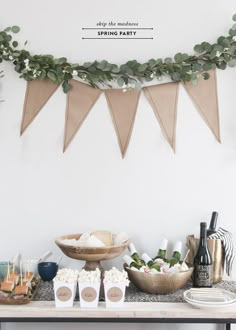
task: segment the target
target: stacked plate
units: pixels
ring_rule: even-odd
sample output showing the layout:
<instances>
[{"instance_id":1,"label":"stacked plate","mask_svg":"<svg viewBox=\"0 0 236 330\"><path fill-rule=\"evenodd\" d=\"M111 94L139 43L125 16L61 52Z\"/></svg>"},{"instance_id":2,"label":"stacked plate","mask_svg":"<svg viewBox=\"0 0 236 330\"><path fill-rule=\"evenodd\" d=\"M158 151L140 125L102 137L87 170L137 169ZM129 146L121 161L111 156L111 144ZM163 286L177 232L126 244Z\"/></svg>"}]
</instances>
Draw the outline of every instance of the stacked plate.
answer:
<instances>
[{"instance_id":1,"label":"stacked plate","mask_svg":"<svg viewBox=\"0 0 236 330\"><path fill-rule=\"evenodd\" d=\"M184 292L184 297L185 301L194 306L200 308L222 308L229 307L236 303L236 294L232 292L226 290L214 288L193 288Z\"/></svg>"}]
</instances>

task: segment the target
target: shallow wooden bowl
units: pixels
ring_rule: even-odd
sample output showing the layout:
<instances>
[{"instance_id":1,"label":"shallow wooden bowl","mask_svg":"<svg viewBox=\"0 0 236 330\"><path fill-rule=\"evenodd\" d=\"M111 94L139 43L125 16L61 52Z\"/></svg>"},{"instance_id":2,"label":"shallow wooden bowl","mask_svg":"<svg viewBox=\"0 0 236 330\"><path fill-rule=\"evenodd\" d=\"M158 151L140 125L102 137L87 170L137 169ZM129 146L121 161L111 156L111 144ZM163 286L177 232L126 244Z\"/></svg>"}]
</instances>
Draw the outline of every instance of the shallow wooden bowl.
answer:
<instances>
[{"instance_id":1,"label":"shallow wooden bowl","mask_svg":"<svg viewBox=\"0 0 236 330\"><path fill-rule=\"evenodd\" d=\"M125 265L124 267L128 274L130 281L138 288L142 291L149 293L160 294L166 294L174 292L183 287L190 278L194 268L190 268L189 270L181 272L165 274L159 273L153 274L136 271L132 270Z\"/></svg>"},{"instance_id":2,"label":"shallow wooden bowl","mask_svg":"<svg viewBox=\"0 0 236 330\"><path fill-rule=\"evenodd\" d=\"M93 270L97 267L101 268L99 262L103 260L112 259L119 256L127 247L129 243L128 239L123 244L119 245L114 245L102 247L79 247L71 245L66 245L62 243L62 240L67 239L74 239L78 240L82 234L73 234L71 235L61 236L55 240L55 242L65 255L73 259L81 260L85 260L87 262L85 268L85 269L89 270Z\"/></svg>"}]
</instances>

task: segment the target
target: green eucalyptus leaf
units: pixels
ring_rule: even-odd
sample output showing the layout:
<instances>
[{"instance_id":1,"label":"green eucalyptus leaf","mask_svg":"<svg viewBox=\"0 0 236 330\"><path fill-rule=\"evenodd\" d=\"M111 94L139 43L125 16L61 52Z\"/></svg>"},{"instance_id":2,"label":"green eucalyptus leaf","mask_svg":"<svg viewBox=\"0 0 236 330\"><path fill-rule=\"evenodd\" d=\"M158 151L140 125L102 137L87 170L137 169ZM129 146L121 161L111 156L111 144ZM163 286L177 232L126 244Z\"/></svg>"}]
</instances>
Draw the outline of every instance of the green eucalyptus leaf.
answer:
<instances>
[{"instance_id":1,"label":"green eucalyptus leaf","mask_svg":"<svg viewBox=\"0 0 236 330\"><path fill-rule=\"evenodd\" d=\"M179 74L181 73L175 72L171 75L171 79L174 81L176 81L176 82L181 80L181 75Z\"/></svg>"},{"instance_id":2,"label":"green eucalyptus leaf","mask_svg":"<svg viewBox=\"0 0 236 330\"><path fill-rule=\"evenodd\" d=\"M181 53L177 53L174 57L174 58L177 63L181 63L183 61L183 57Z\"/></svg>"},{"instance_id":3,"label":"green eucalyptus leaf","mask_svg":"<svg viewBox=\"0 0 236 330\"><path fill-rule=\"evenodd\" d=\"M17 41L13 41L12 43L13 47L17 47L18 46L18 42Z\"/></svg>"},{"instance_id":4,"label":"green eucalyptus leaf","mask_svg":"<svg viewBox=\"0 0 236 330\"><path fill-rule=\"evenodd\" d=\"M233 37L234 36L236 35L236 30L230 29L229 31L229 35Z\"/></svg>"},{"instance_id":5,"label":"green eucalyptus leaf","mask_svg":"<svg viewBox=\"0 0 236 330\"><path fill-rule=\"evenodd\" d=\"M208 71L211 70L211 64L210 63L207 63L203 64L203 69L204 71Z\"/></svg>"},{"instance_id":6,"label":"green eucalyptus leaf","mask_svg":"<svg viewBox=\"0 0 236 330\"><path fill-rule=\"evenodd\" d=\"M125 83L124 79L121 77L120 76L117 80L118 85L121 87L123 87L123 86Z\"/></svg>"},{"instance_id":7,"label":"green eucalyptus leaf","mask_svg":"<svg viewBox=\"0 0 236 330\"><path fill-rule=\"evenodd\" d=\"M148 64L151 66L149 67L154 67L157 63L155 59L150 59L148 62Z\"/></svg>"},{"instance_id":8,"label":"green eucalyptus leaf","mask_svg":"<svg viewBox=\"0 0 236 330\"><path fill-rule=\"evenodd\" d=\"M62 85L62 86L64 93L68 93L72 88L72 86L69 82L68 84L68 81L64 81Z\"/></svg>"},{"instance_id":9,"label":"green eucalyptus leaf","mask_svg":"<svg viewBox=\"0 0 236 330\"><path fill-rule=\"evenodd\" d=\"M40 81L41 80L44 80L46 77L47 76L45 71L43 70L42 70L39 76Z\"/></svg>"},{"instance_id":10,"label":"green eucalyptus leaf","mask_svg":"<svg viewBox=\"0 0 236 330\"><path fill-rule=\"evenodd\" d=\"M135 84L135 89L139 91L142 89L142 86L140 82L136 81Z\"/></svg>"},{"instance_id":11,"label":"green eucalyptus leaf","mask_svg":"<svg viewBox=\"0 0 236 330\"><path fill-rule=\"evenodd\" d=\"M198 53L202 53L203 51L203 49L201 45L199 44L198 44L194 46L194 51Z\"/></svg>"},{"instance_id":12,"label":"green eucalyptus leaf","mask_svg":"<svg viewBox=\"0 0 236 330\"><path fill-rule=\"evenodd\" d=\"M57 83L57 77L55 73L56 72L50 71L47 72L47 77L55 83L56 81Z\"/></svg>"},{"instance_id":13,"label":"green eucalyptus leaf","mask_svg":"<svg viewBox=\"0 0 236 330\"><path fill-rule=\"evenodd\" d=\"M229 67L235 67L236 65L236 58L231 59L228 63L227 63Z\"/></svg>"},{"instance_id":14,"label":"green eucalyptus leaf","mask_svg":"<svg viewBox=\"0 0 236 330\"><path fill-rule=\"evenodd\" d=\"M192 70L196 72L199 71L201 71L202 67L203 66L199 63L194 63L192 66Z\"/></svg>"},{"instance_id":15,"label":"green eucalyptus leaf","mask_svg":"<svg viewBox=\"0 0 236 330\"><path fill-rule=\"evenodd\" d=\"M18 26L12 26L11 31L14 33L18 33L20 31L20 27Z\"/></svg>"},{"instance_id":16,"label":"green eucalyptus leaf","mask_svg":"<svg viewBox=\"0 0 236 330\"><path fill-rule=\"evenodd\" d=\"M208 80L210 78L210 74L208 72L204 72L202 75L202 76L204 80Z\"/></svg>"},{"instance_id":17,"label":"green eucalyptus leaf","mask_svg":"<svg viewBox=\"0 0 236 330\"><path fill-rule=\"evenodd\" d=\"M164 61L167 65L168 64L172 63L172 58L168 57L167 58L166 57Z\"/></svg>"},{"instance_id":18,"label":"green eucalyptus leaf","mask_svg":"<svg viewBox=\"0 0 236 330\"><path fill-rule=\"evenodd\" d=\"M219 62L221 63L217 63L216 65L218 69L225 70L227 66L228 65L224 62Z\"/></svg>"},{"instance_id":19,"label":"green eucalyptus leaf","mask_svg":"<svg viewBox=\"0 0 236 330\"><path fill-rule=\"evenodd\" d=\"M191 74L186 73L183 77L183 78L185 82L190 82L191 80Z\"/></svg>"},{"instance_id":20,"label":"green eucalyptus leaf","mask_svg":"<svg viewBox=\"0 0 236 330\"><path fill-rule=\"evenodd\" d=\"M156 61L157 66L158 65L161 65L163 62L164 61L160 58L159 57Z\"/></svg>"},{"instance_id":21,"label":"green eucalyptus leaf","mask_svg":"<svg viewBox=\"0 0 236 330\"><path fill-rule=\"evenodd\" d=\"M85 62L83 65L84 68L89 68L92 64L92 62Z\"/></svg>"},{"instance_id":22,"label":"green eucalyptus leaf","mask_svg":"<svg viewBox=\"0 0 236 330\"><path fill-rule=\"evenodd\" d=\"M104 61L99 62L96 64L96 68L102 70L107 66L108 62L106 60L102 60Z\"/></svg>"},{"instance_id":23,"label":"green eucalyptus leaf","mask_svg":"<svg viewBox=\"0 0 236 330\"><path fill-rule=\"evenodd\" d=\"M120 68L117 66L113 66L112 71L111 69L112 73L120 73Z\"/></svg>"},{"instance_id":24,"label":"green eucalyptus leaf","mask_svg":"<svg viewBox=\"0 0 236 330\"><path fill-rule=\"evenodd\" d=\"M218 51L214 50L210 52L212 53L209 54L210 59L214 59L216 56L217 52Z\"/></svg>"},{"instance_id":25,"label":"green eucalyptus leaf","mask_svg":"<svg viewBox=\"0 0 236 330\"><path fill-rule=\"evenodd\" d=\"M87 72L94 73L97 71L95 67L91 66L87 69L89 71Z\"/></svg>"},{"instance_id":26,"label":"green eucalyptus leaf","mask_svg":"<svg viewBox=\"0 0 236 330\"><path fill-rule=\"evenodd\" d=\"M215 44L212 46L213 50L221 52L223 52L224 49L222 45L216 44Z\"/></svg>"},{"instance_id":27,"label":"green eucalyptus leaf","mask_svg":"<svg viewBox=\"0 0 236 330\"><path fill-rule=\"evenodd\" d=\"M230 55L225 53L224 55L223 53L223 57L226 62L229 62L231 60L231 56Z\"/></svg>"},{"instance_id":28,"label":"green eucalyptus leaf","mask_svg":"<svg viewBox=\"0 0 236 330\"><path fill-rule=\"evenodd\" d=\"M233 21L236 21L236 14L234 14L232 18Z\"/></svg>"},{"instance_id":29,"label":"green eucalyptus leaf","mask_svg":"<svg viewBox=\"0 0 236 330\"><path fill-rule=\"evenodd\" d=\"M201 46L204 51L209 51L211 49L211 45L207 42L203 42L202 41Z\"/></svg>"},{"instance_id":30,"label":"green eucalyptus leaf","mask_svg":"<svg viewBox=\"0 0 236 330\"><path fill-rule=\"evenodd\" d=\"M67 58L63 57L59 58L57 60L58 65L59 64L63 64L67 62Z\"/></svg>"},{"instance_id":31,"label":"green eucalyptus leaf","mask_svg":"<svg viewBox=\"0 0 236 330\"><path fill-rule=\"evenodd\" d=\"M149 64L141 64L138 68L138 72L140 72L140 73L145 71L147 69L148 65Z\"/></svg>"}]
</instances>

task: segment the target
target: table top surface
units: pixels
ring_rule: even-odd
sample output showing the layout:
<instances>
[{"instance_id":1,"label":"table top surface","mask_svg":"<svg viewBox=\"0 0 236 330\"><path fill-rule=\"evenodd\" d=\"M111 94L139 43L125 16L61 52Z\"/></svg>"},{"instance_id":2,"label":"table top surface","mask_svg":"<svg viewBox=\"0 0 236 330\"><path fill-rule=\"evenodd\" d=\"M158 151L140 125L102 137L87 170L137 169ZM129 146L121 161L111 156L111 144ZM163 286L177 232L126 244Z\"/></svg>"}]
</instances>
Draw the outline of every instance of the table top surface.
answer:
<instances>
[{"instance_id":1,"label":"table top surface","mask_svg":"<svg viewBox=\"0 0 236 330\"><path fill-rule=\"evenodd\" d=\"M176 319L187 319L205 320L209 319L222 320L228 319L236 323L236 304L226 308L203 309L199 309L186 303L173 303L151 302L125 302L121 307L111 308L107 308L104 302L99 303L98 308L80 308L79 302L75 302L73 307L69 308L56 308L54 301L33 301L25 305L0 305L0 321L4 321L4 319L11 320L24 318L27 319L55 319L53 318L62 319L84 319L113 319L113 323L116 318L118 323L120 319L154 319L159 320L163 319L167 320Z\"/></svg>"}]
</instances>

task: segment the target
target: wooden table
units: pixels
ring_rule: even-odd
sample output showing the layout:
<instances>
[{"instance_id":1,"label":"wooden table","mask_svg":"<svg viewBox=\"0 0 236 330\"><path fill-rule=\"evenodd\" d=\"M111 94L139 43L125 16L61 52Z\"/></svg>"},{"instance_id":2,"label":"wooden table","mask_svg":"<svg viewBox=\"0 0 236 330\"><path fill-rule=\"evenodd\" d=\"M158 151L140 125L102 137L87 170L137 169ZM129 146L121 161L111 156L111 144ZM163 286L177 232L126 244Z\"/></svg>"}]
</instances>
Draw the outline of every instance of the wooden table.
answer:
<instances>
[{"instance_id":1,"label":"wooden table","mask_svg":"<svg viewBox=\"0 0 236 330\"><path fill-rule=\"evenodd\" d=\"M186 303L169 303L147 302L124 303L123 307L119 308L106 308L104 303L99 303L98 308L81 309L77 301L72 308L56 308L53 301L47 301L33 302L26 305L0 305L0 324L3 322L77 322L132 323L205 323L226 324L226 330L230 330L231 323L236 323L236 305L223 309L219 308L215 309L208 309L204 310L195 308Z\"/></svg>"}]
</instances>

